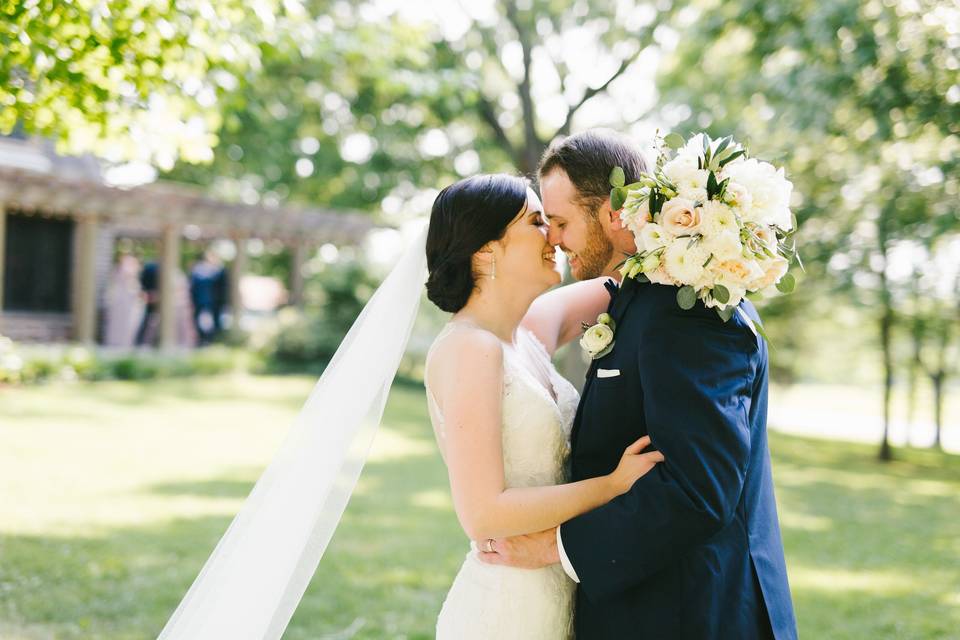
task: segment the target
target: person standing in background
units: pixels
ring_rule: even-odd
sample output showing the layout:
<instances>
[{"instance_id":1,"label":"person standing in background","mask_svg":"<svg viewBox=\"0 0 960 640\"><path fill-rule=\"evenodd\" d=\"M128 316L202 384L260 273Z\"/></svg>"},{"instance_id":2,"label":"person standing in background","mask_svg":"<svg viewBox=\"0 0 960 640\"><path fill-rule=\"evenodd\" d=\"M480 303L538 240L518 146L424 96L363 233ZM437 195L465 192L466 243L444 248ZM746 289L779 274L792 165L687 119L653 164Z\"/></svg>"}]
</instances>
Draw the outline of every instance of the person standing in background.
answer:
<instances>
[{"instance_id":1,"label":"person standing in background","mask_svg":"<svg viewBox=\"0 0 960 640\"><path fill-rule=\"evenodd\" d=\"M202 346L210 344L219 333L221 328L220 317L224 301L225 275L222 263L217 255L212 250L207 250L204 254L203 258L194 265L190 273L190 296L193 304L194 324L198 338L198 344Z\"/></svg>"},{"instance_id":2,"label":"person standing in background","mask_svg":"<svg viewBox=\"0 0 960 640\"><path fill-rule=\"evenodd\" d=\"M119 257L110 275L105 295L105 317L104 342L105 346L129 348L134 345L144 310L144 303L141 296L141 285L139 277L140 263L136 257L128 253L123 253Z\"/></svg>"},{"instance_id":3,"label":"person standing in background","mask_svg":"<svg viewBox=\"0 0 960 640\"><path fill-rule=\"evenodd\" d=\"M159 295L159 264L153 260L145 264L140 274L140 285L145 306L142 320L137 335L135 345L140 346L152 341L152 336L154 332L150 330L158 311ZM148 332L150 336L148 341Z\"/></svg>"}]
</instances>

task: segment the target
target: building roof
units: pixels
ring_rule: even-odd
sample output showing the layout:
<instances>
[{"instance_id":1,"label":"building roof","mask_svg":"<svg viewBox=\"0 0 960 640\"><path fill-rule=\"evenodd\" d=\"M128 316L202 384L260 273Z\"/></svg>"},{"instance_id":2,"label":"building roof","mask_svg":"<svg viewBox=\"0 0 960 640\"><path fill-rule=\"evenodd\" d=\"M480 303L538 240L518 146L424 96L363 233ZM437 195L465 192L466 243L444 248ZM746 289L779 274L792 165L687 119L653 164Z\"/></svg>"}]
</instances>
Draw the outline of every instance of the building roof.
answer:
<instances>
[{"instance_id":1,"label":"building roof","mask_svg":"<svg viewBox=\"0 0 960 640\"><path fill-rule=\"evenodd\" d=\"M298 239L339 244L358 244L375 225L371 215L327 209L230 203L215 199L194 186L161 181L129 188L107 185L100 176L98 163L92 159L65 158L54 154L50 143L0 138L0 205L28 213L78 218L95 217L124 228L148 233L159 232L170 224L189 229L192 237L253 237L291 242Z\"/></svg>"}]
</instances>

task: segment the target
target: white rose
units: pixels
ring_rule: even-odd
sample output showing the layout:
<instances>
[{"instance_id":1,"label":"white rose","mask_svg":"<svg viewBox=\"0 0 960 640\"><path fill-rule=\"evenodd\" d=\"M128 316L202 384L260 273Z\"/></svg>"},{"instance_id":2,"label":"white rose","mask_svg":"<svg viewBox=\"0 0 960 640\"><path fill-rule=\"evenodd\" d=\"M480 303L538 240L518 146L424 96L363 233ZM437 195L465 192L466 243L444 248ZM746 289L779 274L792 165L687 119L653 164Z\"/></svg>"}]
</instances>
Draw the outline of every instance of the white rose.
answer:
<instances>
[{"instance_id":1,"label":"white rose","mask_svg":"<svg viewBox=\"0 0 960 640\"><path fill-rule=\"evenodd\" d=\"M715 200L705 201L700 209L701 221L701 232L706 236L719 235L723 233L731 233L735 235L739 235L739 229L734 211L728 206Z\"/></svg>"},{"instance_id":2,"label":"white rose","mask_svg":"<svg viewBox=\"0 0 960 640\"><path fill-rule=\"evenodd\" d=\"M613 344L614 332L608 325L598 323L586 330L581 338L580 343L581 347L593 358L597 357Z\"/></svg>"},{"instance_id":3,"label":"white rose","mask_svg":"<svg viewBox=\"0 0 960 640\"><path fill-rule=\"evenodd\" d=\"M651 223L644 226L641 232L641 240L645 250L650 251L657 249L664 246L672 239L659 224Z\"/></svg>"},{"instance_id":4,"label":"white rose","mask_svg":"<svg viewBox=\"0 0 960 640\"><path fill-rule=\"evenodd\" d=\"M743 211L745 219L763 224L777 226L786 231L792 230L792 218L789 207L793 186L791 182L786 179L782 168L778 169L771 164L752 159L743 162L733 163L725 168L725 174L731 178L731 182L739 183L751 197L750 208Z\"/></svg>"},{"instance_id":5,"label":"white rose","mask_svg":"<svg viewBox=\"0 0 960 640\"><path fill-rule=\"evenodd\" d=\"M667 274L674 279L684 284L692 284L700 279L704 271L704 264L710 255L697 243L691 248L689 239L679 238L674 240L668 245L664 254L664 263Z\"/></svg>"},{"instance_id":6,"label":"white rose","mask_svg":"<svg viewBox=\"0 0 960 640\"><path fill-rule=\"evenodd\" d=\"M693 201L680 198L674 198L664 204L661 211L660 224L663 229L672 236L688 236L696 234L700 225L700 214Z\"/></svg>"}]
</instances>

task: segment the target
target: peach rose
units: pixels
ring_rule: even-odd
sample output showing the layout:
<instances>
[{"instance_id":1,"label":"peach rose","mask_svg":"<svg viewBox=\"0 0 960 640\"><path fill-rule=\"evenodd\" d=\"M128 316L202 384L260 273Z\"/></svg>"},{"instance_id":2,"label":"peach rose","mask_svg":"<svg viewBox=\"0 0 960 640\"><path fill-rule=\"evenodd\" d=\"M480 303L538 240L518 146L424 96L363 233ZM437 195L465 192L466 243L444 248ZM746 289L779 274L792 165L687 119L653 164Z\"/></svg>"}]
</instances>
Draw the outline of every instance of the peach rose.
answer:
<instances>
[{"instance_id":1,"label":"peach rose","mask_svg":"<svg viewBox=\"0 0 960 640\"><path fill-rule=\"evenodd\" d=\"M701 221L700 213L693 201L681 198L675 198L662 205L660 225L670 234L674 236L686 236L695 234L699 229Z\"/></svg>"}]
</instances>

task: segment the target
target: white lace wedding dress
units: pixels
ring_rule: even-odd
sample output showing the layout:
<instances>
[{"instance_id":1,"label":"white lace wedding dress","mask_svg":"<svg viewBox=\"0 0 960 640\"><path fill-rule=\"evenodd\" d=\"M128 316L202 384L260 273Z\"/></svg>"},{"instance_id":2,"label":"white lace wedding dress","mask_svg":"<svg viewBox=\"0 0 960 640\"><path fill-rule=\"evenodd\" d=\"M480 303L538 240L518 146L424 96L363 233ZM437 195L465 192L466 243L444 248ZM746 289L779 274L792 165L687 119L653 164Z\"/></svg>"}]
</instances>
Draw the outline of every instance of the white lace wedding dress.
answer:
<instances>
[{"instance_id":1,"label":"white lace wedding dress","mask_svg":"<svg viewBox=\"0 0 960 640\"><path fill-rule=\"evenodd\" d=\"M472 544L448 594L438 619L436 634L437 640L562 640L572 637L573 602L575 586L559 564L535 570L489 565L478 560L476 545ZM556 371L546 350L530 332L520 328L515 345L503 344L502 442L506 487L525 487L553 485L566 482L570 432L579 400L577 390ZM427 382L428 403L435 431L442 448L444 435L443 417ZM455 321L448 324L436 338L427 357L427 369L434 349L445 337L465 324Z\"/></svg>"}]
</instances>

